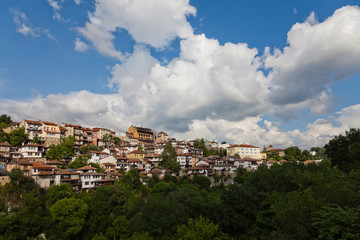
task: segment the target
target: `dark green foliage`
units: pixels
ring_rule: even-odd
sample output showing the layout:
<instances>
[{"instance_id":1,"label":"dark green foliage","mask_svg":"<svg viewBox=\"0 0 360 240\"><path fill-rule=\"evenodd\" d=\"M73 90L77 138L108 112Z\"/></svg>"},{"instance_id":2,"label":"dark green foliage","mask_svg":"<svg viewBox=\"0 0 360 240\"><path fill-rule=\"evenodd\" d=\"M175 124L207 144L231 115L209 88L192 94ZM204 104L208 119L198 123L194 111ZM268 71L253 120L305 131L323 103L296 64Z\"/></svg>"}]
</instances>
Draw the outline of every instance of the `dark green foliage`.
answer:
<instances>
[{"instance_id":1,"label":"dark green foliage","mask_svg":"<svg viewBox=\"0 0 360 240\"><path fill-rule=\"evenodd\" d=\"M138 170L130 170L122 179L111 186L104 186L88 192L74 193L70 185L53 186L45 192L30 178L23 175L19 169L10 172L11 182L0 188L0 239L29 239L37 237L41 233L46 233L46 239L95 239L99 240L126 239L140 240L161 239L270 239L296 240L305 239L359 239L360 211L360 170L355 167L349 171L342 171L343 167L332 168L329 161L324 160L319 164L306 165L289 162L269 168L261 167L256 171L250 173L243 169L238 169L238 174L234 179L235 184L225 185L226 175L213 176L214 186L210 187L210 180L204 176L187 177L166 176L163 180L156 177L150 178L148 186L141 184ZM357 155L356 145L352 145L350 157ZM292 147L292 155L296 160L299 156L297 149ZM299 155L304 160L305 153ZM86 164L84 159L80 163Z\"/></svg>"},{"instance_id":2,"label":"dark green foliage","mask_svg":"<svg viewBox=\"0 0 360 240\"><path fill-rule=\"evenodd\" d=\"M75 137L71 136L68 137L63 139L62 139L61 143L57 145L52 145L50 146L48 152L47 150L46 156L48 159L57 160L63 159L64 158L68 158L74 155L74 144L76 141Z\"/></svg>"},{"instance_id":3,"label":"dark green foliage","mask_svg":"<svg viewBox=\"0 0 360 240\"><path fill-rule=\"evenodd\" d=\"M286 148L285 151L285 159L289 161L295 162L301 160L301 151L297 146L293 146L293 147Z\"/></svg>"},{"instance_id":4,"label":"dark green foliage","mask_svg":"<svg viewBox=\"0 0 360 240\"><path fill-rule=\"evenodd\" d=\"M90 152L88 151L101 151L101 149L95 145L91 143L92 144L90 144L86 146L82 146L80 149L80 154L86 154Z\"/></svg>"},{"instance_id":5,"label":"dark green foliage","mask_svg":"<svg viewBox=\"0 0 360 240\"><path fill-rule=\"evenodd\" d=\"M355 168L358 169L360 168L360 129L353 128L348 131L346 131L345 135L340 135L329 141L329 143L325 145L326 154L331 160L332 166L336 167L345 172L350 172L350 170Z\"/></svg>"},{"instance_id":6,"label":"dark green foliage","mask_svg":"<svg viewBox=\"0 0 360 240\"><path fill-rule=\"evenodd\" d=\"M12 147L19 147L24 143L28 143L29 141L28 137L29 135L25 133L24 128L19 128L12 131L8 134L9 142L10 143Z\"/></svg>"},{"instance_id":7,"label":"dark green foliage","mask_svg":"<svg viewBox=\"0 0 360 240\"><path fill-rule=\"evenodd\" d=\"M11 124L12 122L11 117L5 114L2 114L0 117L0 123Z\"/></svg>"},{"instance_id":8,"label":"dark green foliage","mask_svg":"<svg viewBox=\"0 0 360 240\"><path fill-rule=\"evenodd\" d=\"M180 165L177 161L177 154L175 148L170 144L172 143L167 143L163 151L160 156L161 161L160 161L159 165L163 167L171 170L175 172L178 172L180 169Z\"/></svg>"},{"instance_id":9,"label":"dark green foliage","mask_svg":"<svg viewBox=\"0 0 360 240\"><path fill-rule=\"evenodd\" d=\"M68 168L75 169L77 169L88 165L88 161L91 157L91 155L89 154L84 154L86 155L81 155L76 158L75 160L68 164Z\"/></svg>"}]
</instances>

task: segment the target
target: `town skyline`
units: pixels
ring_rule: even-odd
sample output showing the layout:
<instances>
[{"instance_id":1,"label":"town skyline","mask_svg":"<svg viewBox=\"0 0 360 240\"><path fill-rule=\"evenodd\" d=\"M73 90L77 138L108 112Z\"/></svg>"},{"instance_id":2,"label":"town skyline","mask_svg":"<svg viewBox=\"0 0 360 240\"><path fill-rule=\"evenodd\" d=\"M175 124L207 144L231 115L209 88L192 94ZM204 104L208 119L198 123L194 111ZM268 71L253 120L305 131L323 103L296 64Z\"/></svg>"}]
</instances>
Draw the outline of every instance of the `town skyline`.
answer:
<instances>
[{"instance_id":1,"label":"town skyline","mask_svg":"<svg viewBox=\"0 0 360 240\"><path fill-rule=\"evenodd\" d=\"M261 0L250 2L234 2L223 4L220 0L206 3L199 1L152 1L145 4L141 1L68 1L44 0L34 4L17 1L2 1L0 11L3 21L0 32L3 43L0 47L0 111L11 116L16 122L24 119L52 121L59 124L63 122L92 127L102 127L124 132L131 125L148 127L157 132L164 131L175 138L189 140L197 138L235 143L247 143L262 147L269 144L283 148L295 146L305 149L324 146L330 139L352 128L360 127L360 106L357 92L360 75L360 9L356 1L296 1L292 2L284 1L274 4Z\"/></svg>"}]
</instances>

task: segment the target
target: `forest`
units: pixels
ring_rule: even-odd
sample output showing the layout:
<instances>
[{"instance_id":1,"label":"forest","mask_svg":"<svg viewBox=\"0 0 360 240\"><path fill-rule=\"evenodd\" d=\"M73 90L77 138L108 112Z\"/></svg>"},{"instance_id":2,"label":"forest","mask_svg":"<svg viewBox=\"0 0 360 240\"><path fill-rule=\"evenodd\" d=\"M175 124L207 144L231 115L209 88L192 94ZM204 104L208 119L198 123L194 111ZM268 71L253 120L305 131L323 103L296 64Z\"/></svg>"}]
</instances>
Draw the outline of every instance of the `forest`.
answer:
<instances>
[{"instance_id":1,"label":"forest","mask_svg":"<svg viewBox=\"0 0 360 240\"><path fill-rule=\"evenodd\" d=\"M248 172L240 168L233 184L224 184L224 177L214 181L204 176L184 177L168 176L161 180L153 176L147 185L141 184L139 173L135 170L131 170L112 186L103 186L88 192L75 193L69 184L55 185L46 190L42 189L30 178L24 176L20 170L13 170L10 174L11 182L0 188L0 239L88 239L95 240L134 239L144 240L153 239L188 239L192 240L209 239L345 239L360 239L360 169L359 164L360 144L360 129L352 129L344 135L337 136L326 144L325 149L327 156L320 164L305 165L290 161L281 165L275 165L270 168L261 167L256 171Z\"/></svg>"}]
</instances>

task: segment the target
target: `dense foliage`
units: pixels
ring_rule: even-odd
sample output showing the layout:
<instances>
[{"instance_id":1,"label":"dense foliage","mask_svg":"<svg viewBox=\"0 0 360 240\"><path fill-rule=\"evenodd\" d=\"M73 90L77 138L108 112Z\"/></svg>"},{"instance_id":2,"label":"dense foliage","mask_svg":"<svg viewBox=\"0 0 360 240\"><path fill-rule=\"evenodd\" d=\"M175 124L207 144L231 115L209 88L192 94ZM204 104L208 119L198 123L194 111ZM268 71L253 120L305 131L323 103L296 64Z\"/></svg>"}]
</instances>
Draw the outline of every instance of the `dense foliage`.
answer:
<instances>
[{"instance_id":1,"label":"dense foliage","mask_svg":"<svg viewBox=\"0 0 360 240\"><path fill-rule=\"evenodd\" d=\"M41 233L48 239L90 239L94 240L131 239L168 239L172 240L185 239L292 239L298 240L333 239L360 239L360 170L354 158L350 163L353 168L349 169L336 162L322 161L319 165L313 164L305 165L290 161L270 168L260 167L257 171L249 172L240 169L232 185L212 184L209 178L203 176L189 177L172 177L168 176L161 180L156 177L150 178L147 187L141 183L139 172L135 170L129 171L122 179L111 186L103 186L88 192L74 193L69 185L53 186L45 191L18 170L11 171L11 182L0 188L0 239L40 239ZM350 147L350 157L354 150ZM216 183L214 176L212 183ZM327 146L327 151L332 149Z\"/></svg>"}]
</instances>

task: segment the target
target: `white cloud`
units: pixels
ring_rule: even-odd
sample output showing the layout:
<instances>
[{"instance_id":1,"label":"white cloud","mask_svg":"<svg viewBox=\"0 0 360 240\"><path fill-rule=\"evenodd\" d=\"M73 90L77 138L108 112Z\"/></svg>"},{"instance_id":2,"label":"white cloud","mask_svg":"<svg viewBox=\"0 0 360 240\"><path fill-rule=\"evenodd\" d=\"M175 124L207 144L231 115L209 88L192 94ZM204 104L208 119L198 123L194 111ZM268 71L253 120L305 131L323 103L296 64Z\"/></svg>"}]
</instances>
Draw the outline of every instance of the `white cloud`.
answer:
<instances>
[{"instance_id":1,"label":"white cloud","mask_svg":"<svg viewBox=\"0 0 360 240\"><path fill-rule=\"evenodd\" d=\"M101 53L107 56L114 57L123 60L123 58L120 51L116 50L113 43L114 37L112 33L120 29L126 29L137 43L147 44L156 48L162 48L168 45L175 37L186 38L193 34L192 28L186 19L186 15L195 15L196 11L195 8L189 5L189 0L157 0L151 1L135 0L131 1L123 0L97 0L95 4L95 11L89 14L89 20L84 27L78 29L81 34L94 44L95 48Z\"/></svg>"},{"instance_id":2,"label":"white cloud","mask_svg":"<svg viewBox=\"0 0 360 240\"><path fill-rule=\"evenodd\" d=\"M80 5L81 4L81 0L74 0L75 4Z\"/></svg>"},{"instance_id":3,"label":"white cloud","mask_svg":"<svg viewBox=\"0 0 360 240\"><path fill-rule=\"evenodd\" d=\"M82 41L78 38L76 38L75 43L75 50L82 52L88 50L88 45L84 42Z\"/></svg>"},{"instance_id":4,"label":"white cloud","mask_svg":"<svg viewBox=\"0 0 360 240\"><path fill-rule=\"evenodd\" d=\"M288 40L289 46L285 47L282 52L277 51L272 55L267 56L265 60L265 67L272 69L269 79L271 80L271 84L272 90L268 100L282 108L285 106L290 109L290 105L294 106L295 112L301 104L305 108L310 107L314 113L327 113L328 107L320 107L313 102L320 102L325 103L325 99L332 98L328 90L332 83L345 79L360 70L360 7L346 6L335 11L334 15L319 24L316 20L315 14L311 13L307 20L303 23L296 23L288 33Z\"/></svg>"},{"instance_id":5,"label":"white cloud","mask_svg":"<svg viewBox=\"0 0 360 240\"><path fill-rule=\"evenodd\" d=\"M105 0L96 2L95 12L90 14L90 20L79 31L103 54L124 61L112 68L108 86L117 93L107 95L95 94L85 91L65 95L59 94L36 98L28 102L6 101L0 102L0 110L4 109L18 118L29 117L34 118L38 116L51 121L69 121L91 126L98 125L124 131L131 123L167 131L179 137L204 137L230 141L236 143L248 143L260 146L271 144L281 147L297 145L303 148L323 145L329 138L345 130L352 125L359 126L359 106L353 106L342 110L331 119L320 119L308 125L306 131L295 130L283 132L277 123L263 120L261 116L265 114L272 114L291 121L296 112L310 107L313 114L320 114L332 111L335 100L331 90L331 83L345 79L360 69L360 30L360 9L356 7L345 7L338 10L329 19L317 24L314 13L303 23L296 23L288 33L288 46L281 50L270 51L268 47L263 56L258 56L257 48L250 48L244 43L226 43L222 45L215 39L209 39L203 34L193 36L191 27L186 20L186 14L192 13L187 1L156 1L144 4L148 9L147 16L158 16L154 19L145 19L138 0L130 2ZM159 47L165 46L173 37L182 37L180 44L181 51L178 57L163 65L151 55L148 46ZM125 58L121 52L115 49L113 32L119 28L127 29L137 42L145 45L136 44L132 55ZM165 7L172 14L175 4L181 10L178 14L180 21L174 21L174 16L163 13ZM155 39L147 36L152 30L154 35L164 33L162 37ZM141 35L134 34L145 26L150 27ZM269 75L265 76L262 71L263 66L271 69ZM177 29L186 29L187 35ZM160 25L151 26L161 20ZM166 30L170 25L172 30ZM164 25L164 30L160 29Z\"/></svg>"},{"instance_id":6,"label":"white cloud","mask_svg":"<svg viewBox=\"0 0 360 240\"><path fill-rule=\"evenodd\" d=\"M19 11L14 9L10 9L10 11L13 15L13 20L17 27L17 32L27 37L30 36L30 37L39 38L43 35L44 35L49 39L56 41L58 40L52 35L48 29L40 28L33 27L31 23L28 19L25 13Z\"/></svg>"},{"instance_id":7,"label":"white cloud","mask_svg":"<svg viewBox=\"0 0 360 240\"><path fill-rule=\"evenodd\" d=\"M52 8L54 12L54 14L53 18L57 20L62 20L62 18L59 12L62 7L57 0L47 0L49 4Z\"/></svg>"}]
</instances>

